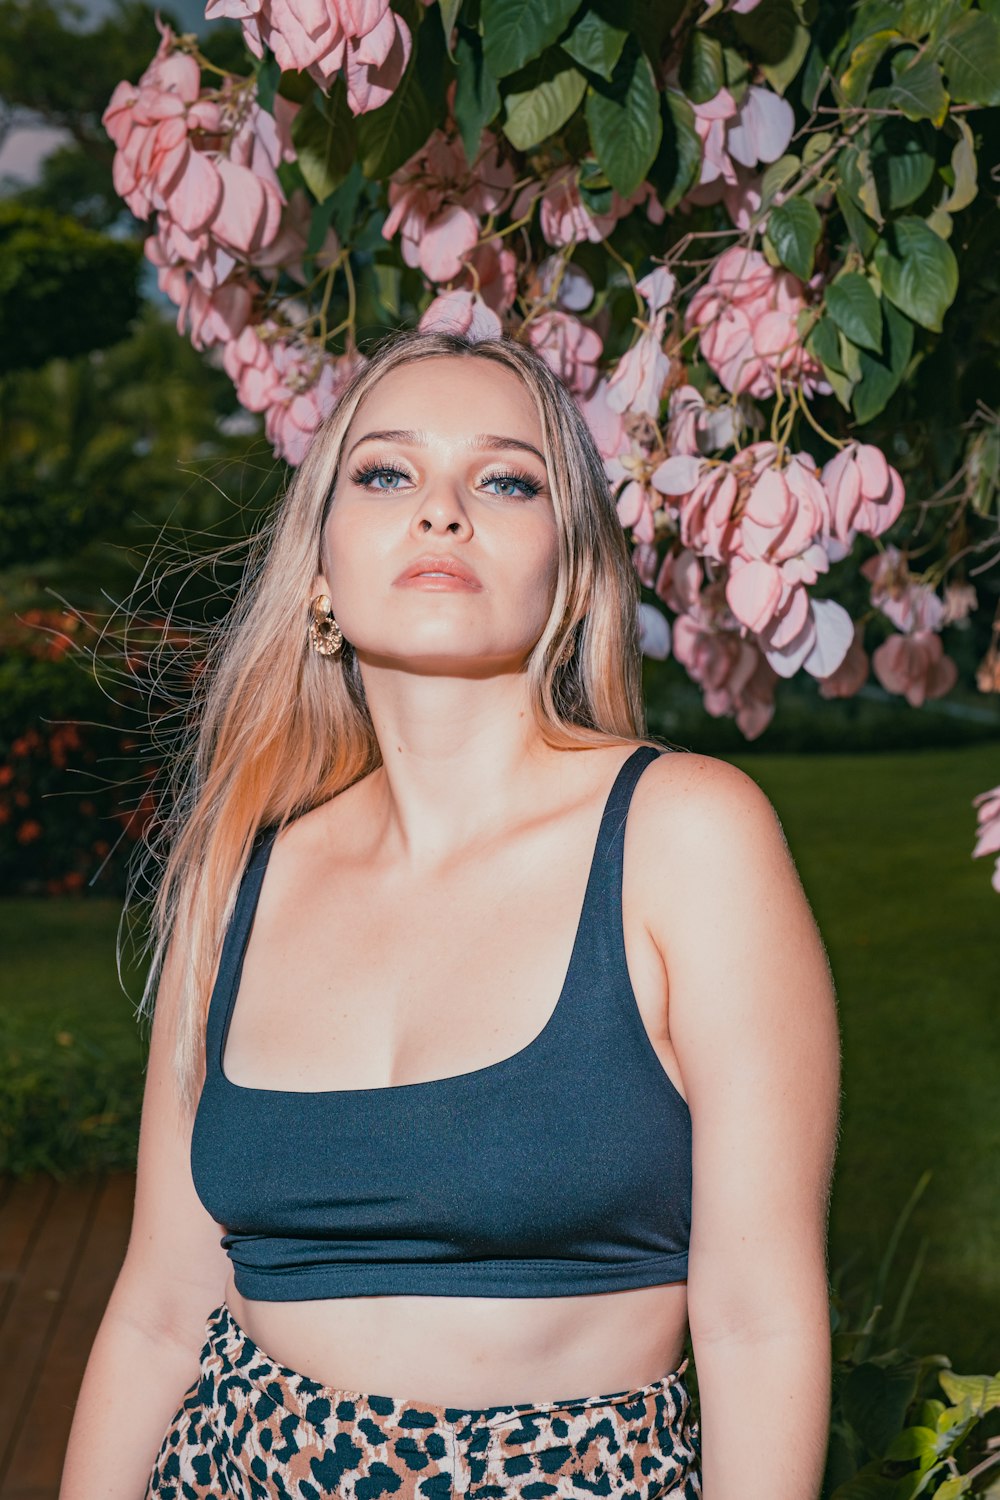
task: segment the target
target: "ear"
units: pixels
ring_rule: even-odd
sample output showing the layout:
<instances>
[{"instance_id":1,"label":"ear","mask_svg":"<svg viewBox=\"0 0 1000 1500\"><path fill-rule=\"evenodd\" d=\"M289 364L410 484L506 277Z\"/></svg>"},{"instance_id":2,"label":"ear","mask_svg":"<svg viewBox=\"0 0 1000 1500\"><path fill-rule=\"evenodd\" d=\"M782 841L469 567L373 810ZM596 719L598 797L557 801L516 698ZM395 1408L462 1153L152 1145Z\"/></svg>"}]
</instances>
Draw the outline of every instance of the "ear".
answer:
<instances>
[{"instance_id":1,"label":"ear","mask_svg":"<svg viewBox=\"0 0 1000 1500\"><path fill-rule=\"evenodd\" d=\"M330 595L330 587L324 575L319 571L314 577L310 595L310 601L318 595L323 594Z\"/></svg>"}]
</instances>

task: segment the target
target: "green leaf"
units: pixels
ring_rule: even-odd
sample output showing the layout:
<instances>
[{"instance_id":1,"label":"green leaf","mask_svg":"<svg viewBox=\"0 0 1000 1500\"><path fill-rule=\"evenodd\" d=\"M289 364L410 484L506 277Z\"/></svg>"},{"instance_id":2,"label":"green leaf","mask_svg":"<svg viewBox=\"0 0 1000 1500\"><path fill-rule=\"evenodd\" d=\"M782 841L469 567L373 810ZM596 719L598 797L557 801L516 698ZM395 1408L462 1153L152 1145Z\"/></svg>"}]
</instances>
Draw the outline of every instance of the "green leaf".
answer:
<instances>
[{"instance_id":1,"label":"green leaf","mask_svg":"<svg viewBox=\"0 0 1000 1500\"><path fill-rule=\"evenodd\" d=\"M642 183L659 150L662 134L659 95L649 61L631 38L616 66L611 84L591 85L587 92L586 113L591 142L597 158L615 189L623 196L630 196Z\"/></svg>"},{"instance_id":2,"label":"green leaf","mask_svg":"<svg viewBox=\"0 0 1000 1500\"><path fill-rule=\"evenodd\" d=\"M884 220L872 167L871 154L868 149L851 146L840 152L836 163L841 185L836 191L839 199L843 191L871 219L881 226Z\"/></svg>"},{"instance_id":3,"label":"green leaf","mask_svg":"<svg viewBox=\"0 0 1000 1500\"><path fill-rule=\"evenodd\" d=\"M571 116L583 97L586 87L586 77L557 50L537 60L515 77L519 79L526 74L536 73L538 81L523 91L511 92L504 97L505 115L502 131L518 150L528 150L555 133Z\"/></svg>"},{"instance_id":4,"label":"green leaf","mask_svg":"<svg viewBox=\"0 0 1000 1500\"><path fill-rule=\"evenodd\" d=\"M934 1500L958 1500L962 1496L968 1493L971 1487L972 1481L971 1476L958 1474L950 1477L934 1491Z\"/></svg>"},{"instance_id":5,"label":"green leaf","mask_svg":"<svg viewBox=\"0 0 1000 1500\"><path fill-rule=\"evenodd\" d=\"M893 1459L918 1459L923 1467L929 1466L935 1455L937 1444L937 1434L933 1429L922 1427L907 1427L892 1440L886 1451L886 1457Z\"/></svg>"},{"instance_id":6,"label":"green leaf","mask_svg":"<svg viewBox=\"0 0 1000 1500\"><path fill-rule=\"evenodd\" d=\"M872 107L898 108L911 121L929 118L937 127L942 124L947 114L949 98L944 86L939 65L924 55L902 71L888 89L874 91L868 100Z\"/></svg>"},{"instance_id":7,"label":"green leaf","mask_svg":"<svg viewBox=\"0 0 1000 1500\"><path fill-rule=\"evenodd\" d=\"M695 105L703 104L715 98L725 84L725 76L722 47L717 39L696 28L691 33L682 58L679 81L684 92Z\"/></svg>"},{"instance_id":8,"label":"green leaf","mask_svg":"<svg viewBox=\"0 0 1000 1500\"><path fill-rule=\"evenodd\" d=\"M411 157L426 141L441 119L444 109L444 38L440 26L421 23L416 33L410 63L393 95L383 106L357 118L358 158L366 178L382 181Z\"/></svg>"},{"instance_id":9,"label":"green leaf","mask_svg":"<svg viewBox=\"0 0 1000 1500\"><path fill-rule=\"evenodd\" d=\"M806 342L809 351L829 369L844 374L841 356L837 329L830 317L821 316L814 323L807 337Z\"/></svg>"},{"instance_id":10,"label":"green leaf","mask_svg":"<svg viewBox=\"0 0 1000 1500\"><path fill-rule=\"evenodd\" d=\"M329 221L342 242L352 239L358 205L366 184L364 175L356 159L345 179L335 190L328 201L330 212ZM313 255L319 247L320 240L312 249ZM327 204L321 206L326 209Z\"/></svg>"},{"instance_id":11,"label":"green leaf","mask_svg":"<svg viewBox=\"0 0 1000 1500\"><path fill-rule=\"evenodd\" d=\"M865 259L869 257L873 250L878 238L876 230L853 199L843 184L836 189L837 202L843 215L851 238Z\"/></svg>"},{"instance_id":12,"label":"green leaf","mask_svg":"<svg viewBox=\"0 0 1000 1500\"><path fill-rule=\"evenodd\" d=\"M1000 27L992 16L979 12L970 11L958 19L942 40L938 57L945 74L952 97L958 102L986 106L1000 104Z\"/></svg>"},{"instance_id":13,"label":"green leaf","mask_svg":"<svg viewBox=\"0 0 1000 1500\"><path fill-rule=\"evenodd\" d=\"M909 39L919 41L930 31L940 12L940 0L903 0L899 23L901 29Z\"/></svg>"},{"instance_id":14,"label":"green leaf","mask_svg":"<svg viewBox=\"0 0 1000 1500\"><path fill-rule=\"evenodd\" d=\"M772 73L788 82L800 66L805 53L802 43L803 26L798 7L793 0L761 0L760 4L745 14L730 14L727 18L742 43L754 56L770 82Z\"/></svg>"},{"instance_id":15,"label":"green leaf","mask_svg":"<svg viewBox=\"0 0 1000 1500\"><path fill-rule=\"evenodd\" d=\"M770 211L767 223L767 236L778 255L782 264L802 280L807 281L812 273L815 249L821 233L821 221L815 206L805 198L793 198Z\"/></svg>"},{"instance_id":16,"label":"green leaf","mask_svg":"<svg viewBox=\"0 0 1000 1500\"><path fill-rule=\"evenodd\" d=\"M687 0L609 0L603 8L623 24L655 66L660 66L667 45L682 14L686 8Z\"/></svg>"},{"instance_id":17,"label":"green leaf","mask_svg":"<svg viewBox=\"0 0 1000 1500\"><path fill-rule=\"evenodd\" d=\"M812 38L810 30L801 21L797 21L792 42L785 55L781 60L774 63L763 62L761 66L762 73L774 91L783 96L789 86L795 79L809 51Z\"/></svg>"},{"instance_id":18,"label":"green leaf","mask_svg":"<svg viewBox=\"0 0 1000 1500\"><path fill-rule=\"evenodd\" d=\"M737 105L742 104L751 80L752 66L748 58L732 46L723 44L723 62L725 78L725 84Z\"/></svg>"},{"instance_id":19,"label":"green leaf","mask_svg":"<svg viewBox=\"0 0 1000 1500\"><path fill-rule=\"evenodd\" d=\"M702 158L702 145L696 130L694 110L687 98L677 90L667 89L663 96L666 112L663 122L662 144L655 163L655 181L661 198L668 212L673 209L698 177Z\"/></svg>"},{"instance_id":20,"label":"green leaf","mask_svg":"<svg viewBox=\"0 0 1000 1500\"><path fill-rule=\"evenodd\" d=\"M325 96L317 89L312 97L297 113L292 123L292 139L296 149L298 165L309 190L320 205L330 196L350 171L356 153L354 118L348 108L343 80L338 79L332 87L329 96Z\"/></svg>"},{"instance_id":21,"label":"green leaf","mask_svg":"<svg viewBox=\"0 0 1000 1500\"><path fill-rule=\"evenodd\" d=\"M848 104L859 104L863 102L868 91L877 66L889 45L901 39L898 31L894 28L876 31L854 47L848 66L839 78L840 89Z\"/></svg>"},{"instance_id":22,"label":"green leaf","mask_svg":"<svg viewBox=\"0 0 1000 1500\"><path fill-rule=\"evenodd\" d=\"M458 14L461 8L462 0L439 0L441 20L446 49L450 58L454 59L455 54L452 49L452 36L456 25Z\"/></svg>"},{"instance_id":23,"label":"green leaf","mask_svg":"<svg viewBox=\"0 0 1000 1500\"><path fill-rule=\"evenodd\" d=\"M882 411L901 383L911 356L913 340L913 323L884 298L881 302L883 317L883 352L878 356L861 348L859 352L861 379L853 393L852 401L855 418L860 423L866 423Z\"/></svg>"},{"instance_id":24,"label":"green leaf","mask_svg":"<svg viewBox=\"0 0 1000 1500\"><path fill-rule=\"evenodd\" d=\"M853 388L861 378L860 351L844 333L840 332L838 336L838 341L840 356L840 362L844 369L845 373Z\"/></svg>"},{"instance_id":25,"label":"green leaf","mask_svg":"<svg viewBox=\"0 0 1000 1500\"><path fill-rule=\"evenodd\" d=\"M501 102L496 80L486 64L479 35L461 29L455 49L456 77L454 112L462 139L467 161L471 164L476 159L483 130L496 116Z\"/></svg>"},{"instance_id":26,"label":"green leaf","mask_svg":"<svg viewBox=\"0 0 1000 1500\"><path fill-rule=\"evenodd\" d=\"M801 169L802 163L799 157L793 154L786 154L770 164L763 174L761 181L761 207L764 208L770 205L776 195Z\"/></svg>"},{"instance_id":27,"label":"green leaf","mask_svg":"<svg viewBox=\"0 0 1000 1500\"><path fill-rule=\"evenodd\" d=\"M609 81L624 46L628 33L604 20L597 12L587 9L568 37L562 44L563 50L581 66Z\"/></svg>"},{"instance_id":28,"label":"green leaf","mask_svg":"<svg viewBox=\"0 0 1000 1500\"><path fill-rule=\"evenodd\" d=\"M274 99L281 76L281 69L273 55L266 49L256 68L257 84L257 100L261 108L273 115L274 111Z\"/></svg>"},{"instance_id":29,"label":"green leaf","mask_svg":"<svg viewBox=\"0 0 1000 1500\"><path fill-rule=\"evenodd\" d=\"M578 7L579 0L482 0L482 30L484 54L494 77L502 78L517 71L542 52L559 37Z\"/></svg>"},{"instance_id":30,"label":"green leaf","mask_svg":"<svg viewBox=\"0 0 1000 1500\"><path fill-rule=\"evenodd\" d=\"M900 1430L914 1392L915 1378L912 1368L886 1368L866 1360L851 1370L843 1384L841 1401L844 1417L870 1453L881 1457ZM858 387L865 377L861 371Z\"/></svg>"},{"instance_id":31,"label":"green leaf","mask_svg":"<svg viewBox=\"0 0 1000 1500\"><path fill-rule=\"evenodd\" d=\"M940 207L950 213L957 212L966 207L975 199L978 191L977 160L972 132L966 120L961 116L953 116L950 124L960 131L959 139L953 150L950 163L953 179L950 192L941 202Z\"/></svg>"},{"instance_id":32,"label":"green leaf","mask_svg":"<svg viewBox=\"0 0 1000 1500\"><path fill-rule=\"evenodd\" d=\"M958 271L956 259L949 245L933 232L923 220L912 215L897 220L889 226L887 236L879 241L875 250L875 264L880 276L885 297L915 322L933 331L941 331L943 315L953 300L958 286Z\"/></svg>"},{"instance_id":33,"label":"green leaf","mask_svg":"<svg viewBox=\"0 0 1000 1500\"><path fill-rule=\"evenodd\" d=\"M958 1375L951 1371L943 1370L938 1373L939 1383L953 1403L968 1398L976 1415L982 1415L1000 1405L1000 1373L993 1376L970 1376Z\"/></svg>"},{"instance_id":34,"label":"green leaf","mask_svg":"<svg viewBox=\"0 0 1000 1500\"><path fill-rule=\"evenodd\" d=\"M903 119L890 117L877 119L871 129L871 170L877 189L879 201L883 212L896 210L914 203L930 184L935 168L935 145L933 128L925 121L912 123Z\"/></svg>"},{"instance_id":35,"label":"green leaf","mask_svg":"<svg viewBox=\"0 0 1000 1500\"><path fill-rule=\"evenodd\" d=\"M882 316L878 298L867 279L857 272L845 272L827 287L825 301L831 317L844 334L856 345L877 352L882 352Z\"/></svg>"},{"instance_id":36,"label":"green leaf","mask_svg":"<svg viewBox=\"0 0 1000 1500\"><path fill-rule=\"evenodd\" d=\"M588 210L596 217L610 212L613 206L614 192L601 166L591 159L586 159L580 165L577 181L581 198Z\"/></svg>"},{"instance_id":37,"label":"green leaf","mask_svg":"<svg viewBox=\"0 0 1000 1500\"><path fill-rule=\"evenodd\" d=\"M896 1481L884 1478L878 1471L882 1464L878 1462L863 1468L834 1491L831 1500L897 1500L897 1488Z\"/></svg>"}]
</instances>

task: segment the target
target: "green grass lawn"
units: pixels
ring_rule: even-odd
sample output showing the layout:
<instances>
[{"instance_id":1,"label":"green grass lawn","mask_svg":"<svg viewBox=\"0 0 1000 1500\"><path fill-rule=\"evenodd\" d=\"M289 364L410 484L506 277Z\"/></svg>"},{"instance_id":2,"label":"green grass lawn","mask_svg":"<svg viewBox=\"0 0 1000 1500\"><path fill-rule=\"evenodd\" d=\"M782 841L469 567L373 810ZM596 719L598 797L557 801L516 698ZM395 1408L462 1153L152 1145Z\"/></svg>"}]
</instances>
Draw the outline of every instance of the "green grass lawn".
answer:
<instances>
[{"instance_id":1,"label":"green grass lawn","mask_svg":"<svg viewBox=\"0 0 1000 1500\"><path fill-rule=\"evenodd\" d=\"M858 1254L860 1269L876 1263L898 1214L925 1168L933 1174L906 1227L891 1288L898 1290L924 1236L927 1251L906 1325L913 1349L947 1353L959 1369L1000 1369L1000 1115L997 1085L1000 1025L1000 899L990 886L991 861L970 859L975 819L970 797L1000 781L999 745L876 755L782 757L766 755L731 757L760 784L777 809L829 953L838 993L843 1041L843 1123L831 1215L831 1265Z\"/></svg>"},{"instance_id":2,"label":"green grass lawn","mask_svg":"<svg viewBox=\"0 0 1000 1500\"><path fill-rule=\"evenodd\" d=\"M927 1250L906 1324L906 1341L916 1353L945 1352L957 1368L972 1372L1000 1367L996 1309L1000 1306L1000 1119L996 1083L1000 1018L1000 899L990 887L990 861L970 859L975 823L970 797L1000 780L999 744L886 754L785 756L746 753L731 757L761 785L776 807L829 952L838 991L844 1054L843 1126L831 1218L831 1268L851 1260L850 1279L863 1279L878 1261L899 1212L925 1169L933 1175L905 1231L890 1290L889 1310L923 1239ZM7 1058L0 1058L0 1086L10 1075L10 1048L41 1044L65 1058L87 1053L126 1079L107 1112L127 1117L141 1091L142 1045L131 1002L119 990L114 961L115 904L107 901L0 901L0 934ZM105 1130L112 1155L120 1124L92 1124L91 1132ZM79 1090L71 1069L64 1092ZM139 979L132 973L128 989L136 998Z\"/></svg>"}]
</instances>

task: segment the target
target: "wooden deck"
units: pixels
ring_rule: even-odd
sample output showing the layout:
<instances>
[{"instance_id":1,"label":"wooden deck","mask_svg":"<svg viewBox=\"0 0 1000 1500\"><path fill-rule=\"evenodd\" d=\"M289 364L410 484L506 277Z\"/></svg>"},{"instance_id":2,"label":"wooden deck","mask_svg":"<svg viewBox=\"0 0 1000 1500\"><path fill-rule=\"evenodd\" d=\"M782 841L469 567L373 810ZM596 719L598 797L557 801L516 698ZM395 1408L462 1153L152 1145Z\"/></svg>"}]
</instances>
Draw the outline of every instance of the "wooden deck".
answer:
<instances>
[{"instance_id":1,"label":"wooden deck","mask_svg":"<svg viewBox=\"0 0 1000 1500\"><path fill-rule=\"evenodd\" d=\"M92 1343L123 1260L131 1221L135 1182L130 1172L59 1183L45 1176L26 1181L0 1180L0 1500L57 1500L62 1464L76 1399Z\"/></svg>"}]
</instances>

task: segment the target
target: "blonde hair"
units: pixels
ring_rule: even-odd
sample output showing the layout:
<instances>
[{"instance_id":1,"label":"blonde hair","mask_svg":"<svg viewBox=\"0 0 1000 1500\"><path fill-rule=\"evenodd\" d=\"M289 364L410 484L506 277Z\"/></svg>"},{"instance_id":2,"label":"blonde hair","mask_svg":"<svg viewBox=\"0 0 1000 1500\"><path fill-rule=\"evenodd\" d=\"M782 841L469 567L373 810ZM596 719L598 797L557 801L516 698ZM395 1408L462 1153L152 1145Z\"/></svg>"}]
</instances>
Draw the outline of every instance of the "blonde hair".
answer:
<instances>
[{"instance_id":1,"label":"blonde hair","mask_svg":"<svg viewBox=\"0 0 1000 1500\"><path fill-rule=\"evenodd\" d=\"M555 749L581 749L599 743L632 743L645 738L637 622L638 584L598 450L576 401L537 353L508 336L472 342L454 333L409 331L390 335L369 353L318 432L270 522L255 535L241 584L228 615L210 634L191 703L185 745L169 770L162 811L138 853L130 878L130 892L142 881L155 892L150 925L150 966L139 1009L149 1009L167 956L180 991L173 1057L183 1108L193 1110L204 1065L204 1036L212 983L247 859L259 828L283 825L331 798L381 765L381 758L354 652L330 660L308 648L309 595L320 564L321 537L336 484L344 437L360 403L387 371L416 360L447 356L493 361L518 375L534 398L541 421L558 534L558 576L549 619L526 664L530 701L543 740ZM567 665L557 664L571 634L576 647Z\"/></svg>"}]
</instances>

